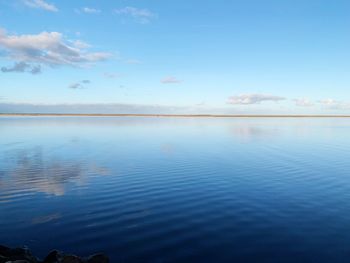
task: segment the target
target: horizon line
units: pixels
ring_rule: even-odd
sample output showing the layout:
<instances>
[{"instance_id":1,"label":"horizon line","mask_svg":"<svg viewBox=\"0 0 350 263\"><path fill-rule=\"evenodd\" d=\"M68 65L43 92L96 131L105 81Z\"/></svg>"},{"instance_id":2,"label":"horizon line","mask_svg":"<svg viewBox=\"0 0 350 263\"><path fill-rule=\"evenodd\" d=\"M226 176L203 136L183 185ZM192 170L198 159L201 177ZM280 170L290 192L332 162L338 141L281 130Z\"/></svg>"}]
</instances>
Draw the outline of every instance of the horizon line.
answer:
<instances>
[{"instance_id":1,"label":"horizon line","mask_svg":"<svg viewBox=\"0 0 350 263\"><path fill-rule=\"evenodd\" d=\"M24 116L33 117L37 116L57 117L63 116L72 117L180 117L189 118L193 117L202 118L243 118L247 117L256 118L350 118L350 115L330 115L308 114L139 114L129 113L123 114L113 113L109 114L99 113L0 113L0 116Z\"/></svg>"}]
</instances>

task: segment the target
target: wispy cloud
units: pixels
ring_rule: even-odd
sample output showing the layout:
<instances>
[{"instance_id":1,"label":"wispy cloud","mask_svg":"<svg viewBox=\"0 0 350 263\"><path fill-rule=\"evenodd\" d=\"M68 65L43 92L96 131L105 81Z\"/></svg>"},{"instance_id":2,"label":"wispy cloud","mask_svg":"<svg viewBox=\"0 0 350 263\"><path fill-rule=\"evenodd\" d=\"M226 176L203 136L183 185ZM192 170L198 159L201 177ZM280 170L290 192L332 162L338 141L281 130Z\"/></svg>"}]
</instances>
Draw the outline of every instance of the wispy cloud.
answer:
<instances>
[{"instance_id":1,"label":"wispy cloud","mask_svg":"<svg viewBox=\"0 0 350 263\"><path fill-rule=\"evenodd\" d=\"M161 80L161 83L166 84L177 84L182 82L182 81L174 77L170 76L168 77L166 77Z\"/></svg>"},{"instance_id":2,"label":"wispy cloud","mask_svg":"<svg viewBox=\"0 0 350 263\"><path fill-rule=\"evenodd\" d=\"M350 109L350 104L349 102L345 102L333 99L326 99L322 100L319 100L318 103L319 103L325 107L329 109L338 110Z\"/></svg>"},{"instance_id":3,"label":"wispy cloud","mask_svg":"<svg viewBox=\"0 0 350 263\"><path fill-rule=\"evenodd\" d=\"M238 109L230 109L212 108L209 110L205 107L184 106L180 106L149 104L150 105L142 104L110 103L80 104L50 104L12 103L0 102L0 112L5 113L63 113L100 114L209 114L207 113L216 114L214 113L221 114L227 113L228 114L239 113Z\"/></svg>"},{"instance_id":4,"label":"wispy cloud","mask_svg":"<svg viewBox=\"0 0 350 263\"><path fill-rule=\"evenodd\" d=\"M81 14L79 13L94 14L98 14L102 12L100 9L93 8L87 7L82 7L84 8L76 9L75 8L75 12Z\"/></svg>"},{"instance_id":5,"label":"wispy cloud","mask_svg":"<svg viewBox=\"0 0 350 263\"><path fill-rule=\"evenodd\" d=\"M240 105L244 105L259 104L262 102L270 101L271 102L276 102L281 101L286 99L283 97L270 95L262 94L240 94L242 95L232 96L230 97L228 101L228 104Z\"/></svg>"},{"instance_id":6,"label":"wispy cloud","mask_svg":"<svg viewBox=\"0 0 350 263\"><path fill-rule=\"evenodd\" d=\"M137 65L138 64L142 64L142 61L135 59L126 59L124 62L127 64L132 64Z\"/></svg>"},{"instance_id":7,"label":"wispy cloud","mask_svg":"<svg viewBox=\"0 0 350 263\"><path fill-rule=\"evenodd\" d=\"M35 35L8 35L6 31L0 28L0 47L5 51L3 56L14 61L19 63L24 62L30 64L34 63L53 67L56 66L72 66L79 67L85 65L90 65L96 62L103 61L111 57L112 55L106 52L89 52L88 50L89 45L81 41L69 41L65 40L62 34L58 32L42 32Z\"/></svg>"},{"instance_id":8,"label":"wispy cloud","mask_svg":"<svg viewBox=\"0 0 350 263\"><path fill-rule=\"evenodd\" d=\"M294 99L295 104L296 106L305 107L309 107L314 106L314 103L308 99L304 98L297 98L299 99Z\"/></svg>"},{"instance_id":9,"label":"wispy cloud","mask_svg":"<svg viewBox=\"0 0 350 263\"><path fill-rule=\"evenodd\" d=\"M120 9L115 9L114 12L115 14L127 17L130 17L135 21L142 24L146 24L156 17L156 14L153 13L147 9L141 9L133 7L128 6Z\"/></svg>"},{"instance_id":10,"label":"wispy cloud","mask_svg":"<svg viewBox=\"0 0 350 263\"><path fill-rule=\"evenodd\" d=\"M78 82L77 83L73 83L68 86L68 88L73 89L80 89L84 88L82 84Z\"/></svg>"},{"instance_id":11,"label":"wispy cloud","mask_svg":"<svg viewBox=\"0 0 350 263\"><path fill-rule=\"evenodd\" d=\"M47 10L45 11L57 12L58 10L58 9L54 4L48 3L43 0L23 0L23 3L27 6L33 8Z\"/></svg>"},{"instance_id":12,"label":"wispy cloud","mask_svg":"<svg viewBox=\"0 0 350 263\"><path fill-rule=\"evenodd\" d=\"M69 85L68 88L73 89L82 89L86 88L86 85L84 84L89 84L92 82L89 80L81 80L83 81L76 82Z\"/></svg>"},{"instance_id":13,"label":"wispy cloud","mask_svg":"<svg viewBox=\"0 0 350 263\"><path fill-rule=\"evenodd\" d=\"M86 49L91 47L92 46L87 43L79 40L74 40L76 41L70 41L71 45L76 48L81 49Z\"/></svg>"},{"instance_id":14,"label":"wispy cloud","mask_svg":"<svg viewBox=\"0 0 350 263\"><path fill-rule=\"evenodd\" d=\"M19 63L15 63L12 67L2 67L1 70L4 73L8 73L15 72L20 73L27 72L35 75L41 73L41 66L39 65L31 65L25 62L17 62Z\"/></svg>"},{"instance_id":15,"label":"wispy cloud","mask_svg":"<svg viewBox=\"0 0 350 263\"><path fill-rule=\"evenodd\" d=\"M120 75L121 74L115 73L106 72L102 75L106 78L112 79L120 77Z\"/></svg>"},{"instance_id":16,"label":"wispy cloud","mask_svg":"<svg viewBox=\"0 0 350 263\"><path fill-rule=\"evenodd\" d=\"M195 106L200 107L204 106L207 104L203 101L201 102L200 102L196 104L195 105Z\"/></svg>"}]
</instances>

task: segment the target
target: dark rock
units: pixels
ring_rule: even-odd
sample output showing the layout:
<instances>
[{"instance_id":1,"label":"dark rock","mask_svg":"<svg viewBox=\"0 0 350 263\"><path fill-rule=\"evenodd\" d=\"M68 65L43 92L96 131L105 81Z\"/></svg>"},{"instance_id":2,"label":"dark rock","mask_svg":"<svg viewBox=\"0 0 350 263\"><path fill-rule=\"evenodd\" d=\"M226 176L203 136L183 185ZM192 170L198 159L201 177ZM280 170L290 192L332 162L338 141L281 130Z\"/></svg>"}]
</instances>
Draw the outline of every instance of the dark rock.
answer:
<instances>
[{"instance_id":1,"label":"dark rock","mask_svg":"<svg viewBox=\"0 0 350 263\"><path fill-rule=\"evenodd\" d=\"M38 259L32 255L29 249L25 247L21 248L14 248L14 249L4 246L0 245L0 263L109 263L109 258L102 254L97 254L93 255L88 258L83 260L83 259L77 256L73 255L65 255L56 250L51 251L45 258L43 261L38 261Z\"/></svg>"},{"instance_id":2,"label":"dark rock","mask_svg":"<svg viewBox=\"0 0 350 263\"><path fill-rule=\"evenodd\" d=\"M4 246L0 246L0 255L8 259L6 260L12 262L18 261L22 261L21 260L25 262L26 261L32 263L37 263L37 259L34 257L32 255L28 248L25 247L21 248L16 248L12 249Z\"/></svg>"},{"instance_id":3,"label":"dark rock","mask_svg":"<svg viewBox=\"0 0 350 263\"><path fill-rule=\"evenodd\" d=\"M5 257L0 255L0 263L5 263L9 261L9 258Z\"/></svg>"},{"instance_id":4,"label":"dark rock","mask_svg":"<svg viewBox=\"0 0 350 263\"><path fill-rule=\"evenodd\" d=\"M31 256L31 254L29 250L25 247L21 248L15 248L10 250L10 256Z\"/></svg>"},{"instance_id":5,"label":"dark rock","mask_svg":"<svg viewBox=\"0 0 350 263\"><path fill-rule=\"evenodd\" d=\"M10 254L11 253L11 249L5 246L0 245L0 255L4 257L8 257Z\"/></svg>"},{"instance_id":6,"label":"dark rock","mask_svg":"<svg viewBox=\"0 0 350 263\"><path fill-rule=\"evenodd\" d=\"M68 256L64 256L62 261L60 262L63 263L83 263L83 262L79 257L72 255L66 255Z\"/></svg>"},{"instance_id":7,"label":"dark rock","mask_svg":"<svg viewBox=\"0 0 350 263\"><path fill-rule=\"evenodd\" d=\"M109 263L109 258L106 256L102 254L95 254L97 255L93 255L88 258L87 263Z\"/></svg>"},{"instance_id":8,"label":"dark rock","mask_svg":"<svg viewBox=\"0 0 350 263\"><path fill-rule=\"evenodd\" d=\"M45 258L42 263L58 263L61 257L60 253L56 250L54 250L50 252Z\"/></svg>"}]
</instances>

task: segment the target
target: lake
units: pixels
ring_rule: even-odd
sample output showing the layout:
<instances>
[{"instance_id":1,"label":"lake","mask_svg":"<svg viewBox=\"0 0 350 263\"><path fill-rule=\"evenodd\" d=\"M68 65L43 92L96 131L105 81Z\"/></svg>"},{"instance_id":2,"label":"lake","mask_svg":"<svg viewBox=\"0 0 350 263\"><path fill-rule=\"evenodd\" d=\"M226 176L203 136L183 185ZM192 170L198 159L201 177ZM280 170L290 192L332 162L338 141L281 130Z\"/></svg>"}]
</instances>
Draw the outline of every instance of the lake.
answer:
<instances>
[{"instance_id":1,"label":"lake","mask_svg":"<svg viewBox=\"0 0 350 263\"><path fill-rule=\"evenodd\" d=\"M9 246L28 245L35 255L43 257L54 248L83 256L103 251L115 262L318 262L349 262L350 250L350 119L342 118L157 118L125 117L0 117L0 243Z\"/></svg>"}]
</instances>

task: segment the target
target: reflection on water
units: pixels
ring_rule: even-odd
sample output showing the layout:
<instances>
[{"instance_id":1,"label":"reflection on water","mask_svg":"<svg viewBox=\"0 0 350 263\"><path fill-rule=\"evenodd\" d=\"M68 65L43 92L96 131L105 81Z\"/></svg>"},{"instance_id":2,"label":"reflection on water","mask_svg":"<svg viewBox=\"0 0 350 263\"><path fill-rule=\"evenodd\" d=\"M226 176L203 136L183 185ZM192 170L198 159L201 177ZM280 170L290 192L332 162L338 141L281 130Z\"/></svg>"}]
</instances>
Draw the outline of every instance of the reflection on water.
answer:
<instances>
[{"instance_id":1,"label":"reflection on water","mask_svg":"<svg viewBox=\"0 0 350 263\"><path fill-rule=\"evenodd\" d=\"M43 224L48 223L52 221L60 219L63 216L59 213L53 213L55 214L51 214L43 216L36 217L32 219L32 224Z\"/></svg>"},{"instance_id":2,"label":"reflection on water","mask_svg":"<svg viewBox=\"0 0 350 263\"><path fill-rule=\"evenodd\" d=\"M69 183L73 183L81 186L86 184L87 176L92 174L101 175L108 175L110 171L105 167L98 167L95 163L91 164L78 159L74 160L66 160L62 157L52 156L45 156L43 149L40 146L32 149L24 149L5 152L0 169L0 191L4 192L10 189L14 192L19 192L22 190L26 190L55 195L57 196L64 195L65 191L65 185Z\"/></svg>"},{"instance_id":3,"label":"reflection on water","mask_svg":"<svg viewBox=\"0 0 350 263\"><path fill-rule=\"evenodd\" d=\"M161 145L161 151L165 154L166 154L170 155L174 153L176 148L174 145L168 143L164 143L166 144Z\"/></svg>"},{"instance_id":4,"label":"reflection on water","mask_svg":"<svg viewBox=\"0 0 350 263\"><path fill-rule=\"evenodd\" d=\"M8 118L0 117L0 242L10 246L29 245L37 255L45 255L53 248L83 255L101 251L110 255L113 262L322 262L346 262L350 244L350 161L350 119L307 119L227 118L90 118L62 117Z\"/></svg>"},{"instance_id":5,"label":"reflection on water","mask_svg":"<svg viewBox=\"0 0 350 263\"><path fill-rule=\"evenodd\" d=\"M256 140L270 138L276 136L278 136L278 132L279 132L278 128L274 128L272 129L268 127L263 128L255 125L251 123L246 123L248 124L238 125L233 125L231 128L232 134L243 142L249 141L252 140Z\"/></svg>"}]
</instances>

